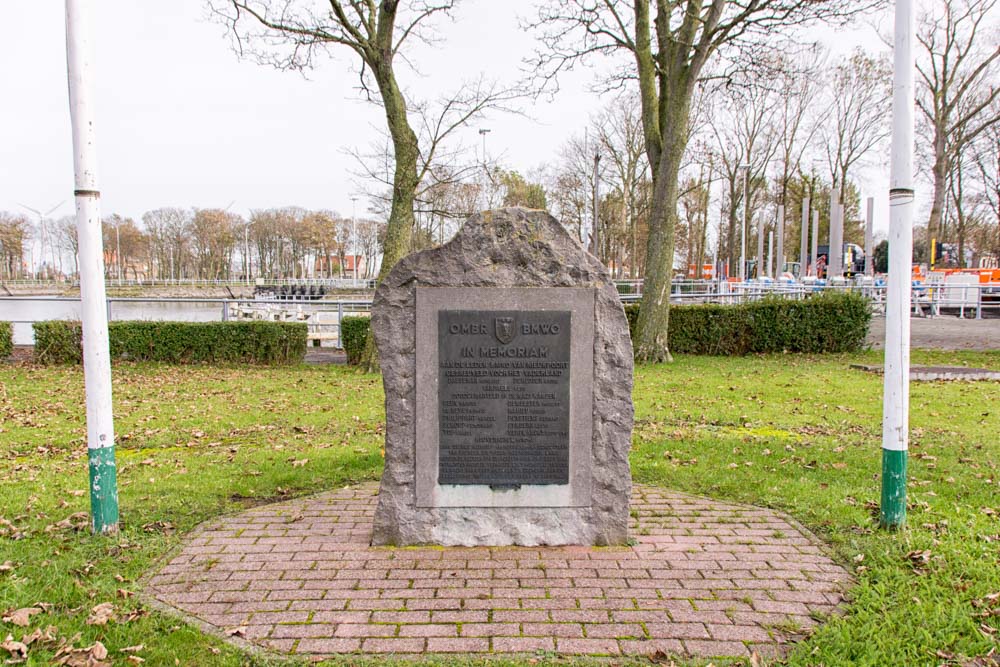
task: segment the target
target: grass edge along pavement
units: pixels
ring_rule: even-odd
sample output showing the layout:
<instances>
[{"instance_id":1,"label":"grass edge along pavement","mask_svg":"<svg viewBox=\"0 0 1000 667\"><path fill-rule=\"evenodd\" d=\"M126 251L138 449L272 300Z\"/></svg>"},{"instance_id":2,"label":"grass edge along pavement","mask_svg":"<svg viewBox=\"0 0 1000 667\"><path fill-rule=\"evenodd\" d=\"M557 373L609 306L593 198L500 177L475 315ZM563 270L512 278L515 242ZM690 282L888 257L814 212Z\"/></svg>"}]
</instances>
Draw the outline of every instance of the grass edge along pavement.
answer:
<instances>
[{"instance_id":1,"label":"grass edge along pavement","mask_svg":"<svg viewBox=\"0 0 1000 667\"><path fill-rule=\"evenodd\" d=\"M632 462L635 480L681 491L782 509L829 542L840 561L850 565L859 581L846 617L824 624L789 656L788 664L937 664L947 661L936 654L975 657L995 646L997 621L987 596L1000 591L996 481L998 383L913 383L910 530L889 536L876 530L871 513L878 500L880 377L845 368L853 361L878 361L879 354L815 356L779 355L727 359L679 356L673 365L638 367L636 378L637 421ZM0 527L0 564L10 560L14 569L0 573L0 610L6 612L41 602L55 605L32 617L28 628L0 624L3 637L55 625L63 637L82 631L79 647L100 639L122 665L121 648L144 643L140 656L155 664L269 664L270 658L249 657L192 627L157 613L141 615L136 580L185 533L202 520L270 499L286 499L352 481L378 478L383 419L379 379L340 368L192 367L122 364L114 368L124 532L117 539L96 539L74 530L72 516L87 506L73 491L86 488L82 411L82 375L78 367L0 366L3 430L0 434L0 514L26 537L14 541L6 525ZM1000 367L1000 353L914 353L914 363ZM93 607L112 602L116 619L104 625L86 625ZM52 654L50 649L32 645L36 660Z\"/></svg>"},{"instance_id":2,"label":"grass edge along pavement","mask_svg":"<svg viewBox=\"0 0 1000 667\"><path fill-rule=\"evenodd\" d=\"M254 508L236 516L210 521L194 532L184 550L151 579L150 586L162 600L221 626L247 625L247 636L262 644L303 654L396 648L409 651L515 652L544 645L570 655L607 652L637 655L665 649L694 655L772 653L785 633L770 630L773 624L814 624L808 613L832 614L841 601L846 572L823 555L818 541L780 513L644 486L634 487L631 521L636 546L583 549L577 547L417 548L390 550L368 547L378 486L370 483L282 503ZM696 612L687 597L708 606L716 588L725 605L743 608L734 620L718 609ZM227 596L239 596L240 604L219 605ZM770 590L787 592L778 602L770 598ZM731 579L747 580L743 590L734 589ZM739 597L752 598L753 608L735 601ZM242 592L246 575L254 579L250 589ZM222 580L214 574L232 569L230 576ZM492 599L479 593L497 587ZM229 537L245 526L240 538ZM689 540L684 530L698 531ZM287 585L300 579L302 588ZM305 608L316 614L306 619Z\"/></svg>"}]
</instances>

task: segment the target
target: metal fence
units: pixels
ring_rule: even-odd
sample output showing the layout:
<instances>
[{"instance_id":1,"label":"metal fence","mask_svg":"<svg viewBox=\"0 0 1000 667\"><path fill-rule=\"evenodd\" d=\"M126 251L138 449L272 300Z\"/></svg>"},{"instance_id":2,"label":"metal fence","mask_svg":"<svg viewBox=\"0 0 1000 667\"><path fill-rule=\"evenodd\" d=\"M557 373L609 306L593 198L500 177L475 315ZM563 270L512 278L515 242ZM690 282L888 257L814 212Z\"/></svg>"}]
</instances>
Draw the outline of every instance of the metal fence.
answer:
<instances>
[{"instance_id":1,"label":"metal fence","mask_svg":"<svg viewBox=\"0 0 1000 667\"><path fill-rule=\"evenodd\" d=\"M374 289L375 278L329 277L327 278L256 278L249 280L232 278L226 279L143 279L145 280L106 278L106 285L110 287L202 287L293 286L321 286L331 289ZM79 287L78 280L59 280L16 279L1 281L0 285L12 287L45 287L56 288Z\"/></svg>"},{"instance_id":2,"label":"metal fence","mask_svg":"<svg viewBox=\"0 0 1000 667\"><path fill-rule=\"evenodd\" d=\"M184 321L195 322L254 320L296 322L303 322L308 326L310 344L341 348L340 323L344 317L353 315L370 316L371 301L367 299L353 300L174 298L134 297L130 298L107 298L108 321L123 320ZM0 298L0 320L13 322L15 344L30 344L33 340L32 322L48 320L80 319L80 301L79 297L14 296Z\"/></svg>"},{"instance_id":3,"label":"metal fence","mask_svg":"<svg viewBox=\"0 0 1000 667\"><path fill-rule=\"evenodd\" d=\"M875 314L885 313L886 285L849 282L830 284L814 283L758 282L731 283L726 281L696 280L684 280L672 282L670 300L673 304L697 304L702 303L735 304L751 302L766 298L803 299L810 295L823 292L850 292L860 294L871 301ZM912 286L911 305L914 316L934 317L952 314L962 318L969 317L981 319L986 312L1000 313L1000 285L971 283L927 282ZM626 303L638 302L642 297L642 281L619 281L617 286L621 300Z\"/></svg>"},{"instance_id":4,"label":"metal fence","mask_svg":"<svg viewBox=\"0 0 1000 667\"><path fill-rule=\"evenodd\" d=\"M311 344L340 348L340 322L348 315L370 315L371 300L366 298L353 300L260 298L250 299L147 297L112 297L107 299L108 320L218 321L241 320L294 321L307 323ZM719 303L724 304L746 303L766 298L803 299L814 293L830 291L859 293L869 299L876 313L884 312L886 289L881 285L847 283L838 285L752 282L734 283L711 281L678 281L673 284L670 300L675 304ZM915 286L910 294L913 315L929 317L952 315L979 319L989 314L1000 314L1000 286L975 284L927 284ZM15 344L30 344L33 339L31 324L36 321L80 318L80 297L44 296L0 296L0 320L14 322ZM642 297L642 281L620 281L617 286L623 303L637 303Z\"/></svg>"}]
</instances>

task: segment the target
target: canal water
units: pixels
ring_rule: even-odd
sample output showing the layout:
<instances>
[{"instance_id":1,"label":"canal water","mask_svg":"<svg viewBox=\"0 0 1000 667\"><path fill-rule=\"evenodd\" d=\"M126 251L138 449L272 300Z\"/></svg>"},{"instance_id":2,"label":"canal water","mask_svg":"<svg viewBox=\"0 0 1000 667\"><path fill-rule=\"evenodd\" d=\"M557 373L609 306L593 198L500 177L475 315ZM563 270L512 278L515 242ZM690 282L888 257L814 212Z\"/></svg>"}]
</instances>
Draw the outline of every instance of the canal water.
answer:
<instances>
[{"instance_id":1,"label":"canal water","mask_svg":"<svg viewBox=\"0 0 1000 667\"><path fill-rule=\"evenodd\" d=\"M47 320L80 320L80 300L57 297L36 296L29 300L13 299L0 299L0 321L14 321L14 345L33 345L32 322ZM223 320L224 305L220 302L127 301L111 301L110 314L112 320L133 320L206 322Z\"/></svg>"}]
</instances>

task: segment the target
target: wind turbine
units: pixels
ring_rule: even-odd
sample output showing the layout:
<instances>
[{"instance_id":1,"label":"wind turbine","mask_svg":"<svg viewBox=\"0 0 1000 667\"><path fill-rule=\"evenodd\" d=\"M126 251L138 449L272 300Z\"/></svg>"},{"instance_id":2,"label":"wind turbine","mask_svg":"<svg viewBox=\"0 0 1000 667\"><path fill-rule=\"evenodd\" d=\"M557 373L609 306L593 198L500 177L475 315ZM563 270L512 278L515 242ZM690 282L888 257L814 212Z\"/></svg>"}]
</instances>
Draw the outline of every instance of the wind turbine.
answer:
<instances>
[{"instance_id":1,"label":"wind turbine","mask_svg":"<svg viewBox=\"0 0 1000 667\"><path fill-rule=\"evenodd\" d=\"M44 259L46 236L46 226L45 222L48 217L65 204L64 200L44 213L38 209L22 204L17 204L22 208L33 213L39 218L40 241L40 257L43 264ZM56 263L55 261L54 245L49 237L50 258L53 271Z\"/></svg>"}]
</instances>

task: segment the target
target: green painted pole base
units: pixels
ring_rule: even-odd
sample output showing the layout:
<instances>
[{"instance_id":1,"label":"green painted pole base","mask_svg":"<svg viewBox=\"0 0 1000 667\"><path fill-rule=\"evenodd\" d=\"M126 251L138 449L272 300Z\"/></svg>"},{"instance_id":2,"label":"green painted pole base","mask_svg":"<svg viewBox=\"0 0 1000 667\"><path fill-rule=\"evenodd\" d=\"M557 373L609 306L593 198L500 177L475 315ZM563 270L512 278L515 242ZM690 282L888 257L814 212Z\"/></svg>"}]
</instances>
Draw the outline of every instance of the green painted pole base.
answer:
<instances>
[{"instance_id":1,"label":"green painted pole base","mask_svg":"<svg viewBox=\"0 0 1000 667\"><path fill-rule=\"evenodd\" d=\"M112 534L118 532L119 510L117 487L117 475L114 446L96 449L88 449L91 504L91 519L92 531L97 534Z\"/></svg>"},{"instance_id":2,"label":"green painted pole base","mask_svg":"<svg viewBox=\"0 0 1000 667\"><path fill-rule=\"evenodd\" d=\"M907 451L883 449L880 525L885 529L894 530L904 528L906 520L906 485Z\"/></svg>"}]
</instances>

